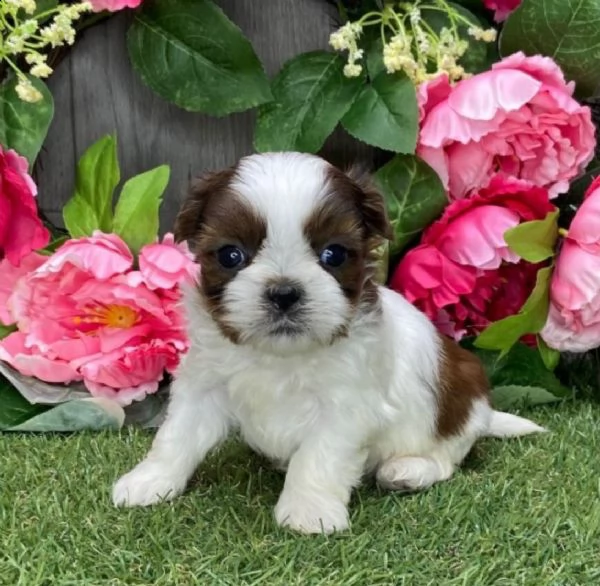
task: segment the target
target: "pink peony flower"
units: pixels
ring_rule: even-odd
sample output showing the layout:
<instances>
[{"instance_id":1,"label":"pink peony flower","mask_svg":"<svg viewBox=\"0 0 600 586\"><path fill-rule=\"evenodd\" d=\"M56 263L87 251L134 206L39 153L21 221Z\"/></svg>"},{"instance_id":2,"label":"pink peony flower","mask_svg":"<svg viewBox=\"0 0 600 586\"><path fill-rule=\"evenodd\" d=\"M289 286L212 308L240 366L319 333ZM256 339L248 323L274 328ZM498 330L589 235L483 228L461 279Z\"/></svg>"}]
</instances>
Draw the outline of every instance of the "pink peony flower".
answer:
<instances>
[{"instance_id":1,"label":"pink peony flower","mask_svg":"<svg viewBox=\"0 0 600 586\"><path fill-rule=\"evenodd\" d=\"M24 274L15 273L9 298L0 290L1 315L9 316L19 329L0 342L0 357L23 373L54 383L67 383L82 380L92 394L112 398L125 405L157 390L165 371L171 372L177 365L181 354L188 346L180 305L180 284L193 278L193 267L181 262L176 268L173 260L190 253L172 243L168 236L162 245L169 251L157 254L143 248L139 256L151 257L153 270L149 274L171 275L168 284L165 276L161 282L165 287L152 289L146 284L142 271L132 270L133 258L125 243L119 237L98 232L92 237L69 241L41 264L37 258L26 261L32 270Z\"/></svg>"},{"instance_id":2,"label":"pink peony flower","mask_svg":"<svg viewBox=\"0 0 600 586\"><path fill-rule=\"evenodd\" d=\"M4 150L0 145L0 260L6 257L11 264L18 265L21 259L33 250L42 248L48 244L50 235L37 214L35 199L37 188L28 173L28 165L26 159L22 157L12 150Z\"/></svg>"},{"instance_id":3,"label":"pink peony flower","mask_svg":"<svg viewBox=\"0 0 600 586\"><path fill-rule=\"evenodd\" d=\"M518 312L534 287L538 266L521 260L507 245L504 239L505 232L523 222L543 218L555 208L550 204L546 190L516 179L499 175L493 177L488 186L468 199L455 201L447 207L441 219L433 224L423 233L421 244L407 253L394 272L390 284L391 288L399 292L431 318L442 332L459 339L466 334L475 336L493 322Z\"/></svg>"},{"instance_id":4,"label":"pink peony flower","mask_svg":"<svg viewBox=\"0 0 600 586\"><path fill-rule=\"evenodd\" d=\"M104 280L118 274L122 274L131 268L133 264L133 256L126 244L120 237L112 234L105 234L99 231L95 231L92 237L71 240L62 245L52 256L47 263L47 270L53 272L59 272L66 263L71 263L84 271L89 272L97 279Z\"/></svg>"},{"instance_id":5,"label":"pink peony flower","mask_svg":"<svg viewBox=\"0 0 600 586\"><path fill-rule=\"evenodd\" d=\"M34 252L32 252L21 259L19 266L14 266L6 259L0 262L0 323L7 325L13 324L13 317L9 311L7 305L9 299L18 280L43 264L49 258Z\"/></svg>"},{"instance_id":6,"label":"pink peony flower","mask_svg":"<svg viewBox=\"0 0 600 586\"><path fill-rule=\"evenodd\" d=\"M484 6L490 10L495 11L494 18L495 22L501 22L505 20L520 4L522 0L484 0Z\"/></svg>"},{"instance_id":7,"label":"pink peony flower","mask_svg":"<svg viewBox=\"0 0 600 586\"><path fill-rule=\"evenodd\" d=\"M549 189L551 198L566 191L570 181L583 170L594 154L595 132L589 107L581 106L572 96L574 83L566 84L562 72L550 58L516 53L493 65L492 69L462 81L452 87L443 75L419 87L421 126L417 153L436 170L447 189L451 200L467 197L470 192L486 185L492 175L498 173L523 179L535 185Z\"/></svg>"},{"instance_id":8,"label":"pink peony flower","mask_svg":"<svg viewBox=\"0 0 600 586\"><path fill-rule=\"evenodd\" d=\"M91 5L94 12L110 11L113 12L121 10L125 8L135 8L139 6L142 2L142 0L90 0Z\"/></svg>"},{"instance_id":9,"label":"pink peony flower","mask_svg":"<svg viewBox=\"0 0 600 586\"><path fill-rule=\"evenodd\" d=\"M196 279L198 268L194 261L194 257L190 252L187 243L175 244L173 233L165 235L162 242L145 246L140 252L139 259L140 272L144 282L151 289L170 289L182 281L192 281Z\"/></svg>"},{"instance_id":10,"label":"pink peony flower","mask_svg":"<svg viewBox=\"0 0 600 586\"><path fill-rule=\"evenodd\" d=\"M578 210L572 222L567 236L562 244L551 281L549 318L541 334L546 343L551 347L561 351L583 352L600 346L600 177L597 177L587 190L584 201Z\"/></svg>"}]
</instances>

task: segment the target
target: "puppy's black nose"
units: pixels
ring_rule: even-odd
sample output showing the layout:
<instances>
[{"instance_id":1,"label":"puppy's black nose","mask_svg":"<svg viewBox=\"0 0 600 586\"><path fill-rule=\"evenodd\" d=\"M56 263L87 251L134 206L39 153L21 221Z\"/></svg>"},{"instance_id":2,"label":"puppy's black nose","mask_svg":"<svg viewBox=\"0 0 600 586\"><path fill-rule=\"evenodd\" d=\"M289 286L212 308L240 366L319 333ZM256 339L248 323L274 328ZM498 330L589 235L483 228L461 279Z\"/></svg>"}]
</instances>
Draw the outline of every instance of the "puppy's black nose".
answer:
<instances>
[{"instance_id":1,"label":"puppy's black nose","mask_svg":"<svg viewBox=\"0 0 600 586\"><path fill-rule=\"evenodd\" d=\"M289 284L284 284L270 287L267 291L267 298L275 307L281 311L287 311L290 309L300 301L302 294L299 288Z\"/></svg>"}]
</instances>

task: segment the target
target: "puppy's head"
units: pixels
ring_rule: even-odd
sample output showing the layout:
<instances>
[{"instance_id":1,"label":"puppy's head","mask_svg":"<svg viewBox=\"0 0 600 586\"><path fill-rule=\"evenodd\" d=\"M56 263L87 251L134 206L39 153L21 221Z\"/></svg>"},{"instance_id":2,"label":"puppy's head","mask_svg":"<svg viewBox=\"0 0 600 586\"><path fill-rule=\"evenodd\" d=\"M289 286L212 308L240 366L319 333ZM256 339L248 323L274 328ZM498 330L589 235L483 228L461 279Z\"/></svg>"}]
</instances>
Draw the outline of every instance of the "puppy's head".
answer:
<instances>
[{"instance_id":1,"label":"puppy's head","mask_svg":"<svg viewBox=\"0 0 600 586\"><path fill-rule=\"evenodd\" d=\"M177 219L175 232L178 240L187 240L201 265L200 291L208 309L224 335L237 344L248 344L262 351L275 354L290 354L329 344L345 334L357 314L374 309L377 303L376 288L372 280L374 268L372 251L391 231L382 198L373 188L357 177L343 173L316 156L293 153L271 153L251 156L241 160L236 167L205 176L194 186Z\"/></svg>"}]
</instances>

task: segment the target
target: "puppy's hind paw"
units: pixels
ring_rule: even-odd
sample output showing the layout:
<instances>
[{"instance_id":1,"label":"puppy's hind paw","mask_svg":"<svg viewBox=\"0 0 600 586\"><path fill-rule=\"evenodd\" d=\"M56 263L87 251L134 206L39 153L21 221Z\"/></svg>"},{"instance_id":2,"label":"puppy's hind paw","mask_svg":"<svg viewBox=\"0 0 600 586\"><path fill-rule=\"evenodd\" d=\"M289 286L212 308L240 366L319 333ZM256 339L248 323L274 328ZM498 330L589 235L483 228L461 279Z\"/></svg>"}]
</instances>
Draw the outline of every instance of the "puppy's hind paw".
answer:
<instances>
[{"instance_id":1,"label":"puppy's hind paw","mask_svg":"<svg viewBox=\"0 0 600 586\"><path fill-rule=\"evenodd\" d=\"M185 479L174 478L170 471L158 463L147 461L143 461L117 481L113 487L112 498L114 505L118 507L148 506L159 502L171 500L183 492L185 488Z\"/></svg>"},{"instance_id":2,"label":"puppy's hind paw","mask_svg":"<svg viewBox=\"0 0 600 586\"><path fill-rule=\"evenodd\" d=\"M384 489L402 492L410 492L424 490L430 487L435 483L448 478L450 474L444 473L436 461L427 458L413 457L397 457L389 460L382 465L377 472L377 482Z\"/></svg>"}]
</instances>

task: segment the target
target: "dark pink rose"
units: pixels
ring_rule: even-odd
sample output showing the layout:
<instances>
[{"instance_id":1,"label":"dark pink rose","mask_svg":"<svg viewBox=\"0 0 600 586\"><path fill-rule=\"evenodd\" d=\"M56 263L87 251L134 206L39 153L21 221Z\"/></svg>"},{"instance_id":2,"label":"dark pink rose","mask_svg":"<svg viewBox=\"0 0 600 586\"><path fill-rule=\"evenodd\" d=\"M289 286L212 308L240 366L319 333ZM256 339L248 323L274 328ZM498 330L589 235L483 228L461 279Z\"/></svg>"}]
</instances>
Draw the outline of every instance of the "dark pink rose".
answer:
<instances>
[{"instance_id":1,"label":"dark pink rose","mask_svg":"<svg viewBox=\"0 0 600 586\"><path fill-rule=\"evenodd\" d=\"M50 235L38 215L35 200L37 189L29 174L27 160L12 150L4 150L0 145L0 260L5 257L12 265L18 265L21 259L33 250L45 247L49 243Z\"/></svg>"},{"instance_id":2,"label":"dark pink rose","mask_svg":"<svg viewBox=\"0 0 600 586\"><path fill-rule=\"evenodd\" d=\"M488 186L469 198L453 202L446 209L441 219L433 224L423 233L421 244L406 254L393 274L390 285L427 314L443 332L458 339L465 335L476 335L493 322L518 312L534 287L538 266L524 261L509 249L503 237L506 231L526 221L542 219L555 208L549 201L547 190L513 178L494 176Z\"/></svg>"}]
</instances>

